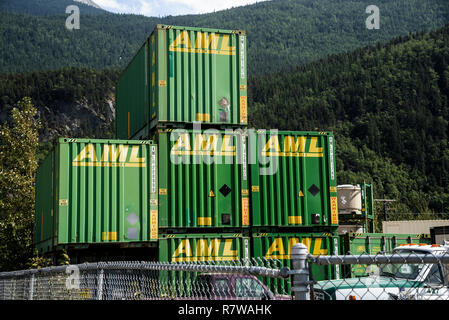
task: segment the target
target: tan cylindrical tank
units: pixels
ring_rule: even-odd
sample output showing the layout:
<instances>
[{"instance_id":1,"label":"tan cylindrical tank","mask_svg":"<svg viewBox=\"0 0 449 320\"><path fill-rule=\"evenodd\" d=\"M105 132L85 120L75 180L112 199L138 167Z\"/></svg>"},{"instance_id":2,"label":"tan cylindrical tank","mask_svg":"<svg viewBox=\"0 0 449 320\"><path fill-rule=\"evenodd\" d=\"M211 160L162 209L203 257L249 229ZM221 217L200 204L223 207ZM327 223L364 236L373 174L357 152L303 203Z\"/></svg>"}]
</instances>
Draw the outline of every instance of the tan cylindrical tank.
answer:
<instances>
[{"instance_id":1,"label":"tan cylindrical tank","mask_svg":"<svg viewBox=\"0 0 449 320\"><path fill-rule=\"evenodd\" d=\"M362 205L361 190L360 185L337 185L338 203L338 208L339 214L351 214L353 213L358 214L362 214Z\"/></svg>"},{"instance_id":2,"label":"tan cylindrical tank","mask_svg":"<svg viewBox=\"0 0 449 320\"><path fill-rule=\"evenodd\" d=\"M360 224L340 224L337 230L338 235L339 234L350 233L365 233L366 231L364 226Z\"/></svg>"}]
</instances>

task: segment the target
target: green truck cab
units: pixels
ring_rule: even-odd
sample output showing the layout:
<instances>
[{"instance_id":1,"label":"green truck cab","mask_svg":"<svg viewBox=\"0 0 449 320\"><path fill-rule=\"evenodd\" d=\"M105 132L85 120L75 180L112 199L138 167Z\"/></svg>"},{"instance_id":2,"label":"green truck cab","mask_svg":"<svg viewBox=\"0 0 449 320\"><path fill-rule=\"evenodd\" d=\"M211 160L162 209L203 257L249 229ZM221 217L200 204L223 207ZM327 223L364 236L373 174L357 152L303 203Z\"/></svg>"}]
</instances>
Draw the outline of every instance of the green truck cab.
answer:
<instances>
[{"instance_id":1,"label":"green truck cab","mask_svg":"<svg viewBox=\"0 0 449 320\"><path fill-rule=\"evenodd\" d=\"M315 300L437 300L449 298L449 264L444 263L430 264L405 264L384 264L378 265L374 274L365 277L349 278L336 280L320 281L314 284L313 296ZM404 256L430 254L438 256L442 256L449 253L449 247L440 245L416 244L403 244L393 249L391 253Z\"/></svg>"}]
</instances>

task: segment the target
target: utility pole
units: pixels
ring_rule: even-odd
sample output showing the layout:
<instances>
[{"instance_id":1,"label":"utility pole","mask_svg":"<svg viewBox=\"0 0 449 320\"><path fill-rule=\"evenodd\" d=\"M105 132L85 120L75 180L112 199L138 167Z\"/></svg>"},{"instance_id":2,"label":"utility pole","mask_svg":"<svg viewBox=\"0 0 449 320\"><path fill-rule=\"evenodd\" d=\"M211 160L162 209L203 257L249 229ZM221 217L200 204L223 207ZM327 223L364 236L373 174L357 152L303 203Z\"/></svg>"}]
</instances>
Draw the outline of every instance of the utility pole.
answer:
<instances>
[{"instance_id":1,"label":"utility pole","mask_svg":"<svg viewBox=\"0 0 449 320\"><path fill-rule=\"evenodd\" d=\"M375 202L381 202L383 203L384 215L384 221L387 221L387 208L386 204L389 202L394 202L397 200L391 199L374 199Z\"/></svg>"}]
</instances>

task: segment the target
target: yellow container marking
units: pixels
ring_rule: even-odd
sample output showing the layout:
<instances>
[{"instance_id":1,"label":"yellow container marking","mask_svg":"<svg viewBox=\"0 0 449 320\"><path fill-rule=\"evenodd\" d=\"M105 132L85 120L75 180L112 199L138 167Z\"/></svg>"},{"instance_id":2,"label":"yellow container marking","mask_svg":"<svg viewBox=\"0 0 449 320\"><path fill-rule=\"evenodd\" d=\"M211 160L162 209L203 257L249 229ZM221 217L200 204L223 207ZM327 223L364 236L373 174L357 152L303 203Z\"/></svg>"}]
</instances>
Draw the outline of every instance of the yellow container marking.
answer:
<instances>
[{"instance_id":1,"label":"yellow container marking","mask_svg":"<svg viewBox=\"0 0 449 320\"><path fill-rule=\"evenodd\" d=\"M198 224L200 226L208 226L212 225L212 218L210 217L198 217L197 225Z\"/></svg>"}]
</instances>

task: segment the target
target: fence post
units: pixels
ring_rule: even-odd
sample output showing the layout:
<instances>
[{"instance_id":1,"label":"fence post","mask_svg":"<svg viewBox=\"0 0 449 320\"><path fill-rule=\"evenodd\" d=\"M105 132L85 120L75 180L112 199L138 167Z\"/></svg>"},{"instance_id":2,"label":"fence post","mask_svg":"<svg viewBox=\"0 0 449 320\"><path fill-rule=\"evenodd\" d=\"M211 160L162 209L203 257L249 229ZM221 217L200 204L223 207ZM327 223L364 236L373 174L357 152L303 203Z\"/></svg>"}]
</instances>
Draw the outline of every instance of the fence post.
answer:
<instances>
[{"instance_id":1,"label":"fence post","mask_svg":"<svg viewBox=\"0 0 449 320\"><path fill-rule=\"evenodd\" d=\"M308 291L309 279L309 273L307 263L308 250L306 246L302 243L296 243L292 248L292 264L293 270L289 273L293 275L292 281L293 285L291 289L294 295L294 300L309 300L310 296Z\"/></svg>"},{"instance_id":2,"label":"fence post","mask_svg":"<svg viewBox=\"0 0 449 320\"><path fill-rule=\"evenodd\" d=\"M34 288L35 277L34 272L31 272L30 280L29 291L29 300L33 300Z\"/></svg>"},{"instance_id":3,"label":"fence post","mask_svg":"<svg viewBox=\"0 0 449 320\"><path fill-rule=\"evenodd\" d=\"M102 267L98 273L97 272L98 278L97 296L97 300L101 300L103 299L104 281L104 270Z\"/></svg>"}]
</instances>

